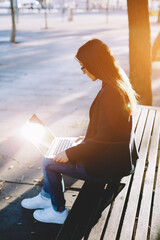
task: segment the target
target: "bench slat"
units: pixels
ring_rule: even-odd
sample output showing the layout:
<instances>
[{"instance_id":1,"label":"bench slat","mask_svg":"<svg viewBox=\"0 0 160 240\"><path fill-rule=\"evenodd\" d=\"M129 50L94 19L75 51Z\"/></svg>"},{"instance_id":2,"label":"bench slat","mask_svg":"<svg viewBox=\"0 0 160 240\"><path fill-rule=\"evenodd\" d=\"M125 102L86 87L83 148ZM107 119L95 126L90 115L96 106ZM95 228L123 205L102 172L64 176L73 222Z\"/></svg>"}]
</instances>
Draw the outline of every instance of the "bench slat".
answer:
<instances>
[{"instance_id":1,"label":"bench slat","mask_svg":"<svg viewBox=\"0 0 160 240\"><path fill-rule=\"evenodd\" d=\"M139 120L140 115L142 111L142 108L138 107L137 106L136 112L134 114L133 129L135 130L137 124Z\"/></svg>"},{"instance_id":2,"label":"bench slat","mask_svg":"<svg viewBox=\"0 0 160 240\"><path fill-rule=\"evenodd\" d=\"M148 115L147 122L145 128L144 134L142 140L141 146L139 154L140 156L138 161L137 162L135 173L133 179L130 195L128 200L128 204L126 210L125 217L124 215L124 220L121 231L120 240L128 239L132 239L132 235L134 226L137 208L139 197L142 180L143 176L143 172L147 155L147 151L151 134L155 111L153 110L151 110ZM142 113L146 110L144 108Z\"/></svg>"},{"instance_id":3,"label":"bench slat","mask_svg":"<svg viewBox=\"0 0 160 240\"><path fill-rule=\"evenodd\" d=\"M139 120L140 115L142 111L142 108L141 107L137 107L137 108L134 114L134 118L133 127L135 131L135 128Z\"/></svg>"},{"instance_id":4,"label":"bench slat","mask_svg":"<svg viewBox=\"0 0 160 240\"><path fill-rule=\"evenodd\" d=\"M143 133L145 126L146 121L148 112L148 109L142 109L142 111L139 119L138 124L136 131L136 142L138 149L140 145L140 144L143 134Z\"/></svg>"},{"instance_id":5,"label":"bench slat","mask_svg":"<svg viewBox=\"0 0 160 240\"><path fill-rule=\"evenodd\" d=\"M147 237L149 221L151 206L153 189L155 172L157 158L158 146L159 142L160 122L160 113L159 111L156 115L151 141L148 158L148 167L146 173L144 184L143 194L141 204L138 220L137 228L136 233L135 240L142 239L147 239Z\"/></svg>"},{"instance_id":6,"label":"bench slat","mask_svg":"<svg viewBox=\"0 0 160 240\"><path fill-rule=\"evenodd\" d=\"M153 240L159 240L160 238L160 180L159 182L160 176L160 156L159 159L159 163L157 176L157 180L156 184L154 200L153 205L153 211L151 224L150 239Z\"/></svg>"},{"instance_id":7,"label":"bench slat","mask_svg":"<svg viewBox=\"0 0 160 240\"><path fill-rule=\"evenodd\" d=\"M76 180L71 186L70 188L76 188L80 190L82 187L84 183L84 181L82 180Z\"/></svg>"},{"instance_id":8,"label":"bench slat","mask_svg":"<svg viewBox=\"0 0 160 240\"><path fill-rule=\"evenodd\" d=\"M153 210L151 222L150 239L152 240L156 240L160 239L160 150L159 148L158 165L158 169L156 183L155 188L155 192L153 204ZM160 131L159 133L159 139L160 137ZM160 124L160 119L159 121L159 126ZM160 143L160 138L159 140L159 145Z\"/></svg>"}]
</instances>

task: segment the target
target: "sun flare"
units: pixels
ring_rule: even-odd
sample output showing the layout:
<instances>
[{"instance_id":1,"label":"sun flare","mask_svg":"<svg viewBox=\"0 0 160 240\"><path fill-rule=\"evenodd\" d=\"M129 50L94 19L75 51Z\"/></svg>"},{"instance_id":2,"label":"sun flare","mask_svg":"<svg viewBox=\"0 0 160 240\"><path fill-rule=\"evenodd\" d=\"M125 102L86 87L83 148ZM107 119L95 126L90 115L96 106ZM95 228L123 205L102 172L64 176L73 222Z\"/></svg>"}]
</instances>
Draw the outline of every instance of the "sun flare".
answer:
<instances>
[{"instance_id":1,"label":"sun flare","mask_svg":"<svg viewBox=\"0 0 160 240\"><path fill-rule=\"evenodd\" d=\"M23 136L28 140L34 143L38 143L41 142L41 141L44 136L45 132L43 126L41 126L41 125L37 123L33 123L28 121L23 128L22 131Z\"/></svg>"}]
</instances>

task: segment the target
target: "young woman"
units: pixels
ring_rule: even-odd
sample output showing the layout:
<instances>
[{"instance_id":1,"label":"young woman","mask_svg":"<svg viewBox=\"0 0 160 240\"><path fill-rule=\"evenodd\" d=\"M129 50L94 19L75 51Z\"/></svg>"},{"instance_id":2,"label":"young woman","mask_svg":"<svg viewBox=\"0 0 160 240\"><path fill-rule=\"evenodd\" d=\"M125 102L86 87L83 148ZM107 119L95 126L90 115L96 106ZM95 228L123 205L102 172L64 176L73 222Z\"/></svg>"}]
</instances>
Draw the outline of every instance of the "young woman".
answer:
<instances>
[{"instance_id":1,"label":"young woman","mask_svg":"<svg viewBox=\"0 0 160 240\"><path fill-rule=\"evenodd\" d=\"M43 163L44 185L42 190L39 195L33 198L23 200L21 204L24 208L31 209L43 208L40 210L36 210L33 215L35 219L41 222L63 224L69 211L65 208L65 202L62 183L62 174L68 175L75 178L87 181L108 181L117 178L121 178L132 173L138 156L136 148L133 127L133 119L132 115L136 105L136 95L127 77L120 67L119 67L106 44L96 38L87 42L79 48L76 57L81 65L81 69L92 81L96 81L98 79L102 81L102 86L91 106L90 111L90 120L86 135L82 142L76 146L70 148L65 151L60 153L53 159L43 159Z\"/></svg>"}]
</instances>

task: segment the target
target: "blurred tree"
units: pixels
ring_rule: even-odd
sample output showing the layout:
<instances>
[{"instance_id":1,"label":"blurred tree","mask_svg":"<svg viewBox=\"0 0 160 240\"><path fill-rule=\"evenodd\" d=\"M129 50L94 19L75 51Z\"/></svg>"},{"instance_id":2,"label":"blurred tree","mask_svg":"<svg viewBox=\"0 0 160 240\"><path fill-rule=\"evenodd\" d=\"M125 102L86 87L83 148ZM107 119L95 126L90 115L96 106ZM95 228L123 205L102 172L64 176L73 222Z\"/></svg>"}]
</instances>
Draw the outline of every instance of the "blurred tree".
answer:
<instances>
[{"instance_id":1,"label":"blurred tree","mask_svg":"<svg viewBox=\"0 0 160 240\"><path fill-rule=\"evenodd\" d=\"M48 22L47 9L47 0L43 0L44 13L45 25L45 29L48 29Z\"/></svg>"},{"instance_id":2,"label":"blurred tree","mask_svg":"<svg viewBox=\"0 0 160 240\"><path fill-rule=\"evenodd\" d=\"M107 0L106 5L106 18L107 16L106 21L108 24L109 12L109 0Z\"/></svg>"},{"instance_id":3,"label":"blurred tree","mask_svg":"<svg viewBox=\"0 0 160 240\"><path fill-rule=\"evenodd\" d=\"M90 10L89 3L90 5L89 0L86 0L86 10L89 11Z\"/></svg>"},{"instance_id":4,"label":"blurred tree","mask_svg":"<svg viewBox=\"0 0 160 240\"><path fill-rule=\"evenodd\" d=\"M119 0L117 0L117 9L119 9Z\"/></svg>"},{"instance_id":5,"label":"blurred tree","mask_svg":"<svg viewBox=\"0 0 160 240\"><path fill-rule=\"evenodd\" d=\"M160 5L159 5L158 18L157 22L160 23Z\"/></svg>"},{"instance_id":6,"label":"blurred tree","mask_svg":"<svg viewBox=\"0 0 160 240\"><path fill-rule=\"evenodd\" d=\"M73 7L70 7L69 10L69 17L68 21L73 21Z\"/></svg>"},{"instance_id":7,"label":"blurred tree","mask_svg":"<svg viewBox=\"0 0 160 240\"><path fill-rule=\"evenodd\" d=\"M11 7L11 11L12 23L12 29L11 38L11 42L15 43L16 31L15 16L15 12L14 7L13 0L10 0Z\"/></svg>"},{"instance_id":8,"label":"blurred tree","mask_svg":"<svg viewBox=\"0 0 160 240\"><path fill-rule=\"evenodd\" d=\"M148 0L127 0L128 11L129 29L129 52L130 72L130 76L131 82L135 90L139 96L139 103L146 105L152 105L152 98L151 75L151 47L150 32L149 13L148 4Z\"/></svg>"}]
</instances>

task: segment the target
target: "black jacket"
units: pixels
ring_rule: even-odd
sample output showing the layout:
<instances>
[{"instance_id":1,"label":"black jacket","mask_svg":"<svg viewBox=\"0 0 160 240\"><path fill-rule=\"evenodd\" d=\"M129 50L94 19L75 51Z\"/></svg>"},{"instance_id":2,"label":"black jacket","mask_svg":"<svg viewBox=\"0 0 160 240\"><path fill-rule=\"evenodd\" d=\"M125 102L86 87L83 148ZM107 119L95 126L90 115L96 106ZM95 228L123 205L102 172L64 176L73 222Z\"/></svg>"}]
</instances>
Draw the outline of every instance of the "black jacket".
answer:
<instances>
[{"instance_id":1,"label":"black jacket","mask_svg":"<svg viewBox=\"0 0 160 240\"><path fill-rule=\"evenodd\" d=\"M90 120L88 128L84 142L65 151L70 161L75 164L83 163L85 167L88 174L93 177L104 178L121 177L129 174L138 157L138 153L136 148L134 135L132 127L132 116L130 116L123 102L122 97L119 92L107 84L103 84L102 88L99 92L92 104L90 110Z\"/></svg>"}]
</instances>

